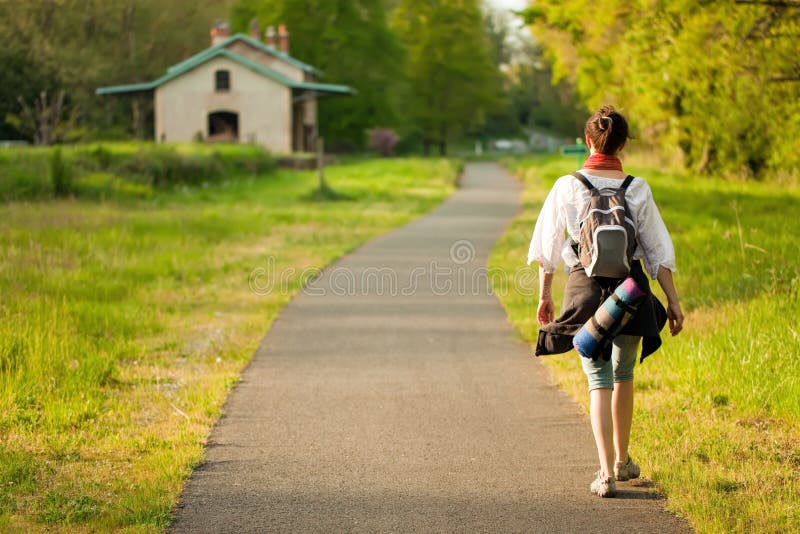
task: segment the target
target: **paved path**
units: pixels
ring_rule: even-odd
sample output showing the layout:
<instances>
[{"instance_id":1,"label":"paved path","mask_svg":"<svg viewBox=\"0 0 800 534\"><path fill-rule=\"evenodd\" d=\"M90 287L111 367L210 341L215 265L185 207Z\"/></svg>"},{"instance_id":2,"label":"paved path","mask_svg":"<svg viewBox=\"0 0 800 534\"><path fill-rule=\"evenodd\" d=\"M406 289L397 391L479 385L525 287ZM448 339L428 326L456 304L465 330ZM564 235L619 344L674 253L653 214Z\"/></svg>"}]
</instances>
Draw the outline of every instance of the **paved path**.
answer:
<instances>
[{"instance_id":1,"label":"paved path","mask_svg":"<svg viewBox=\"0 0 800 534\"><path fill-rule=\"evenodd\" d=\"M647 487L621 484L621 498L603 500L589 495L588 486L597 463L588 419L565 394L548 384L545 371L516 336L495 296L469 288L473 274L485 264L490 248L519 209L519 185L495 163L468 164L461 188L433 213L366 244L327 270L309 289L325 295L299 294L278 316L228 402L210 440L205 463L192 474L178 509L174 532L586 532L591 531L686 532L685 524L665 512Z\"/></svg>"}]
</instances>

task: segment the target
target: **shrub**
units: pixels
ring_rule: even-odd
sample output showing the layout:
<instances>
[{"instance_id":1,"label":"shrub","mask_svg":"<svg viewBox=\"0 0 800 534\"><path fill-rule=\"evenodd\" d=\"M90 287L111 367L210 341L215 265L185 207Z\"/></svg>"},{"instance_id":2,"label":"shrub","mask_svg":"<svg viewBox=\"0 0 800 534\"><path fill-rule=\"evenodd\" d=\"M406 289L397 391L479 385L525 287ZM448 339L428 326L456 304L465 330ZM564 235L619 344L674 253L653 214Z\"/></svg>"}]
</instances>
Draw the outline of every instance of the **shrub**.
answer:
<instances>
[{"instance_id":1,"label":"shrub","mask_svg":"<svg viewBox=\"0 0 800 534\"><path fill-rule=\"evenodd\" d=\"M217 158L212 155L198 154L181 154L171 147L158 147L153 149L141 150L133 155L127 162L123 163L121 170L123 174L133 174L156 187L162 187L175 184L182 184L195 185L205 181L211 181L221 176L224 172L224 164Z\"/></svg>"},{"instance_id":2,"label":"shrub","mask_svg":"<svg viewBox=\"0 0 800 534\"><path fill-rule=\"evenodd\" d=\"M378 128L369 131L369 144L370 148L378 152L381 156L386 157L392 156L395 147L401 138L392 130L384 128Z\"/></svg>"},{"instance_id":3,"label":"shrub","mask_svg":"<svg viewBox=\"0 0 800 534\"><path fill-rule=\"evenodd\" d=\"M56 147L52 152L50 159L50 177L54 194L58 197L63 197L68 195L71 190L71 172L69 166L64 160L60 147Z\"/></svg>"},{"instance_id":4,"label":"shrub","mask_svg":"<svg viewBox=\"0 0 800 534\"><path fill-rule=\"evenodd\" d=\"M108 196L140 197L150 195L152 187L169 187L173 185L186 185L193 186L272 172L278 165L270 153L260 146L232 145L157 145L138 143L127 144L113 143L71 147L7 149L0 151L0 201L55 196L75 195L104 198ZM123 181L133 186L125 188Z\"/></svg>"},{"instance_id":5,"label":"shrub","mask_svg":"<svg viewBox=\"0 0 800 534\"><path fill-rule=\"evenodd\" d=\"M0 149L0 200L4 201L48 197L54 193L50 177L50 167L51 149L45 149L22 148L18 149Z\"/></svg>"},{"instance_id":6,"label":"shrub","mask_svg":"<svg viewBox=\"0 0 800 534\"><path fill-rule=\"evenodd\" d=\"M107 148L102 145L98 145L90 150L89 154L97 165L98 165L100 170L106 170L110 168L112 164L113 160L112 154Z\"/></svg>"},{"instance_id":7,"label":"shrub","mask_svg":"<svg viewBox=\"0 0 800 534\"><path fill-rule=\"evenodd\" d=\"M78 196L103 199L111 197L118 198L146 198L152 196L153 190L150 185L123 179L113 174L100 172L88 174L75 181L74 190Z\"/></svg>"}]
</instances>

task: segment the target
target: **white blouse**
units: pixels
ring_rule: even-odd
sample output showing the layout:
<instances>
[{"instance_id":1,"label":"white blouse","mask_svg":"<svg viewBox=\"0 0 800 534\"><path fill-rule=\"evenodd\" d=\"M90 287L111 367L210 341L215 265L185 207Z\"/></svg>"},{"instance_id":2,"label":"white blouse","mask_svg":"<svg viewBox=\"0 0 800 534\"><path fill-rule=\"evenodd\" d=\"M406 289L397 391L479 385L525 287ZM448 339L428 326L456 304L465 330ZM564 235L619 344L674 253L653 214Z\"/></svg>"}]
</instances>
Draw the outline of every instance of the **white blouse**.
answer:
<instances>
[{"instance_id":1,"label":"white blouse","mask_svg":"<svg viewBox=\"0 0 800 534\"><path fill-rule=\"evenodd\" d=\"M578 242L580 233L579 220L589 201L589 190L571 174L558 179L545 200L535 226L528 253L528 263L541 262L546 273L554 273L562 258L569 267L579 264L579 260L566 237L565 232L574 242ZM676 272L675 252L671 238L654 201L650 187L644 179L636 177L629 186L626 193L628 208L637 228L636 247L633 259L642 259L647 272L655 280L660 265ZM581 171L596 188L618 188L623 180L596 176Z\"/></svg>"}]
</instances>

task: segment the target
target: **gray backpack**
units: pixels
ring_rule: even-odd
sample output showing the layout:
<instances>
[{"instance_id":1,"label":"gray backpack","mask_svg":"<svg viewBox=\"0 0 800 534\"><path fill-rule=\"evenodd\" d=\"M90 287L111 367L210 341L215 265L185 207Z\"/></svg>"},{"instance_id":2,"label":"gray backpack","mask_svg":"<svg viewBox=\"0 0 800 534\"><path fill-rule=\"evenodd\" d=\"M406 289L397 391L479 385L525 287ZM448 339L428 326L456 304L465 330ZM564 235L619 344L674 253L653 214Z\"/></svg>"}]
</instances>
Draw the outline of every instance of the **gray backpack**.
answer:
<instances>
[{"instance_id":1,"label":"gray backpack","mask_svg":"<svg viewBox=\"0 0 800 534\"><path fill-rule=\"evenodd\" d=\"M635 177L628 175L618 189L597 189L585 176L578 172L571 173L590 190L590 201L580 220L580 239L578 245L578 256L589 277L625 278L629 273L633 254L636 247L636 227L630 215L625 197L626 190Z\"/></svg>"}]
</instances>

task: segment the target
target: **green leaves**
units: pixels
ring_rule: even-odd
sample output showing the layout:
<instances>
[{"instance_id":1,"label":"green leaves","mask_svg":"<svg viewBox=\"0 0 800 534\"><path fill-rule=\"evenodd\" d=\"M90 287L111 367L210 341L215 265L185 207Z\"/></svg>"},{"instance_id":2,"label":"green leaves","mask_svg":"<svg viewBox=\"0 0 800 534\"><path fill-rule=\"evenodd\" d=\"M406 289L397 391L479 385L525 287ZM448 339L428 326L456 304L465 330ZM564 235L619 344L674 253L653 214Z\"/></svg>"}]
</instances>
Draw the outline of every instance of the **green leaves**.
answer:
<instances>
[{"instance_id":1,"label":"green leaves","mask_svg":"<svg viewBox=\"0 0 800 534\"><path fill-rule=\"evenodd\" d=\"M231 14L233 30L245 32L251 20L256 19L264 30L269 25L285 24L290 33L289 50L291 55L320 69L323 73L321 81L349 85L359 92L354 98L332 98L319 101L319 129L331 149L361 148L365 145L368 129L377 126L393 126L398 122L399 106L396 98L398 89L403 82L401 74L402 50L396 36L388 27L388 13L383 1L362 0L240 0L234 6Z\"/></svg>"},{"instance_id":2,"label":"green leaves","mask_svg":"<svg viewBox=\"0 0 800 534\"><path fill-rule=\"evenodd\" d=\"M720 173L759 177L788 169L792 172L800 171L800 152L786 149L800 134L796 106L800 92L796 40L800 27L800 8L784 7L767 2L750 5L729 1L700 3L688 0L661 2L605 0L562 3L544 0L526 13L534 33L554 60L554 79L566 78L575 84L583 101L591 108L609 102L628 113L644 142L657 145L667 152L680 152L686 167L700 173Z\"/></svg>"},{"instance_id":3,"label":"green leaves","mask_svg":"<svg viewBox=\"0 0 800 534\"><path fill-rule=\"evenodd\" d=\"M499 69L492 60L492 47L484 30L483 17L477 2L470 0L441 0L432 2L419 0L401 0L394 11L392 24L406 47L405 74L409 83L409 92L405 95L409 114L418 128L426 151L435 143L443 154L446 150L447 142L457 135L483 125L487 114L497 109L502 102L498 96L501 88Z\"/></svg>"}]
</instances>

